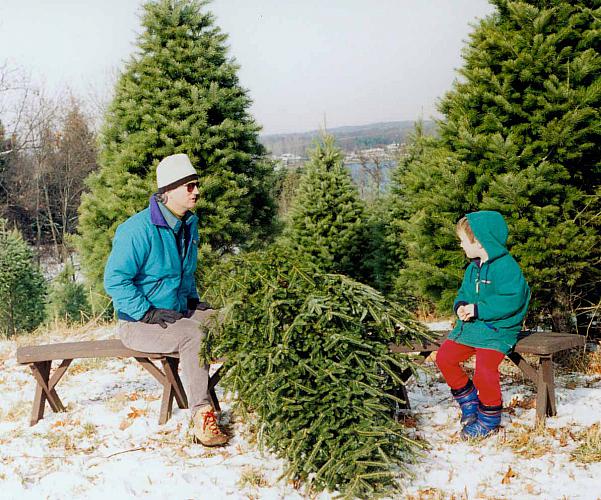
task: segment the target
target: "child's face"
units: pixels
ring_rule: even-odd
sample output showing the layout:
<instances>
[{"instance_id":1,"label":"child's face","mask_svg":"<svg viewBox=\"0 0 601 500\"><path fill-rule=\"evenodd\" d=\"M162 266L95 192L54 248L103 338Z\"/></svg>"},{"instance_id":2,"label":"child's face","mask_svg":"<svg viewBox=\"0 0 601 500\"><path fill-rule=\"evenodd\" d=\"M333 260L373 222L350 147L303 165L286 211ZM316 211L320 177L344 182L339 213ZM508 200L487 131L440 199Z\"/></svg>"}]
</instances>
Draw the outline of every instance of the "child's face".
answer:
<instances>
[{"instance_id":1,"label":"child's face","mask_svg":"<svg viewBox=\"0 0 601 500\"><path fill-rule=\"evenodd\" d=\"M483 248L478 241L471 242L465 233L461 232L458 235L460 239L460 245L467 257L471 259L475 258L482 257L482 252Z\"/></svg>"}]
</instances>

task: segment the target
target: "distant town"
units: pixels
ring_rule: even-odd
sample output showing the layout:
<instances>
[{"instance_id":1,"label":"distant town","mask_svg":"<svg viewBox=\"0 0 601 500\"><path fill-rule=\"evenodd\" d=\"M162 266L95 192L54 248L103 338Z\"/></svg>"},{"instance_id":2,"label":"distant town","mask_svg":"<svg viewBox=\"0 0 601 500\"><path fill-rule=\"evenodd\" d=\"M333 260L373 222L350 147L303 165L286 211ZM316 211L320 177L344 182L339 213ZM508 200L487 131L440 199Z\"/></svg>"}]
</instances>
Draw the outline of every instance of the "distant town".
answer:
<instances>
[{"instance_id":1,"label":"distant town","mask_svg":"<svg viewBox=\"0 0 601 500\"><path fill-rule=\"evenodd\" d=\"M406 143L393 143L384 146L361 149L346 153L344 157L344 163L348 165L377 164L393 165L399 158L405 155ZM292 153L283 153L276 155L271 155L271 159L284 167L297 167L307 162L309 157Z\"/></svg>"}]
</instances>

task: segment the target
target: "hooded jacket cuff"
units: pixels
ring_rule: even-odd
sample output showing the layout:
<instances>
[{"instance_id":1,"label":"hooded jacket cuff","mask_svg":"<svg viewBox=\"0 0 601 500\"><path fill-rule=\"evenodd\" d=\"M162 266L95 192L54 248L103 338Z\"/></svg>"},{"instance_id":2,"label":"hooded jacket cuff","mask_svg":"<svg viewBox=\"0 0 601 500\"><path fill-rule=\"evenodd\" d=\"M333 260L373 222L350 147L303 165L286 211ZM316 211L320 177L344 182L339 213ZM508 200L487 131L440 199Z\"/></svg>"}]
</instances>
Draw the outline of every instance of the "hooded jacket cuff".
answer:
<instances>
[{"instance_id":1,"label":"hooded jacket cuff","mask_svg":"<svg viewBox=\"0 0 601 500\"><path fill-rule=\"evenodd\" d=\"M457 311L459 307L463 306L468 305L468 302L464 301L459 301L455 304L454 309L454 313L457 314Z\"/></svg>"}]
</instances>

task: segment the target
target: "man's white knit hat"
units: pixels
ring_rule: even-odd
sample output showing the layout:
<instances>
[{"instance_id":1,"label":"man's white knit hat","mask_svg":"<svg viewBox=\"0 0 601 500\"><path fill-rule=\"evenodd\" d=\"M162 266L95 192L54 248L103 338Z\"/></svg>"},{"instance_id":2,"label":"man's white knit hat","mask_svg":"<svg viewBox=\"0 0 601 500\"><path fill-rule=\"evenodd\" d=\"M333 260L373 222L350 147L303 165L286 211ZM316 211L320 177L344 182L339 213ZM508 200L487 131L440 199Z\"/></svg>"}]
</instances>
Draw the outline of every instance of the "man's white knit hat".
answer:
<instances>
[{"instance_id":1,"label":"man's white knit hat","mask_svg":"<svg viewBox=\"0 0 601 500\"><path fill-rule=\"evenodd\" d=\"M156 171L157 177L158 192L161 193L174 189L181 185L189 182L198 179L198 175L191 162L187 154L182 153L170 155L164 158L159 164Z\"/></svg>"}]
</instances>

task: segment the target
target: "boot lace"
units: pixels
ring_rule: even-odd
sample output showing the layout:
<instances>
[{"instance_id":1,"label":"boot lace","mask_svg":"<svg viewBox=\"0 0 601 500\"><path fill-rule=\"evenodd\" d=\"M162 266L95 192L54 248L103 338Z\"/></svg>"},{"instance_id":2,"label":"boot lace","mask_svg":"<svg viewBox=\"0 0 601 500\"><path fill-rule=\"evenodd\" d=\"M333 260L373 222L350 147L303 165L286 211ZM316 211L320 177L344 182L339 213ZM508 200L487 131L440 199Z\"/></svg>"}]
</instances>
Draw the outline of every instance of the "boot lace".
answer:
<instances>
[{"instance_id":1,"label":"boot lace","mask_svg":"<svg viewBox=\"0 0 601 500\"><path fill-rule=\"evenodd\" d=\"M203 414L203 421L202 426L203 430L208 429L212 434L217 435L222 435L221 431L218 427L216 417L213 410L209 410Z\"/></svg>"}]
</instances>

